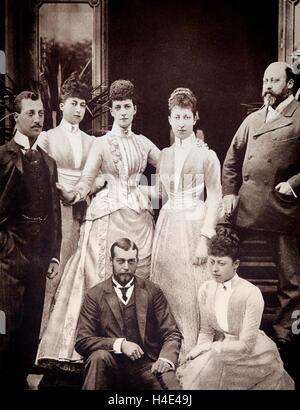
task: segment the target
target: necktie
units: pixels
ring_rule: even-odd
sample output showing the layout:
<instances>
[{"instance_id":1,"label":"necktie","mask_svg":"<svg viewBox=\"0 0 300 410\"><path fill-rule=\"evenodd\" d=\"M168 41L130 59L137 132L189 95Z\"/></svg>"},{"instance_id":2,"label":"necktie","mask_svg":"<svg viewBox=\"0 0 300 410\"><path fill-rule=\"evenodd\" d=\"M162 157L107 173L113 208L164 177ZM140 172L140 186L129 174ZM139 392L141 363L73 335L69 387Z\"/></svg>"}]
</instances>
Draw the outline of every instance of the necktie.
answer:
<instances>
[{"instance_id":1,"label":"necktie","mask_svg":"<svg viewBox=\"0 0 300 410\"><path fill-rule=\"evenodd\" d=\"M227 289L226 285L223 284L223 290L226 291Z\"/></svg>"},{"instance_id":2,"label":"necktie","mask_svg":"<svg viewBox=\"0 0 300 410\"><path fill-rule=\"evenodd\" d=\"M30 161L28 162L33 162L37 160L37 157L38 155L36 150L29 148L31 149L27 149L25 153L25 157Z\"/></svg>"},{"instance_id":3,"label":"necktie","mask_svg":"<svg viewBox=\"0 0 300 410\"><path fill-rule=\"evenodd\" d=\"M133 282L130 286L118 286L114 283L113 282L113 286L118 289L121 290L122 294L122 299L126 302L128 298L127 295L127 290L131 288L133 286Z\"/></svg>"},{"instance_id":4,"label":"necktie","mask_svg":"<svg viewBox=\"0 0 300 410\"><path fill-rule=\"evenodd\" d=\"M125 302L126 302L128 298L127 297L127 289L128 291L129 287L119 287L119 289L120 289L122 293L122 297Z\"/></svg>"}]
</instances>

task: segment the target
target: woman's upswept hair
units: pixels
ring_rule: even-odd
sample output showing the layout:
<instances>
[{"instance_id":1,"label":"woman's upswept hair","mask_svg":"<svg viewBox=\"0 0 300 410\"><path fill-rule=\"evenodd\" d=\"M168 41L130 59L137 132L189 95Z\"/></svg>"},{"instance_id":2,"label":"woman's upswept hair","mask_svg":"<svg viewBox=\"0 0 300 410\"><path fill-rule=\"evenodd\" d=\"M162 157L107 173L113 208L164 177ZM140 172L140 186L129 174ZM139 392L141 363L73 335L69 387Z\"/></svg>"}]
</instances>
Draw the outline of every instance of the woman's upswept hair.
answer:
<instances>
[{"instance_id":1,"label":"woman's upswept hair","mask_svg":"<svg viewBox=\"0 0 300 410\"><path fill-rule=\"evenodd\" d=\"M233 229L226 227L220 227L216 229L216 234L209 240L208 247L208 254L217 257L222 257L227 256L231 257L233 261L237 260L239 257L239 251L240 241L236 233Z\"/></svg>"},{"instance_id":2,"label":"woman's upswept hair","mask_svg":"<svg viewBox=\"0 0 300 410\"><path fill-rule=\"evenodd\" d=\"M80 80L77 72L73 72L64 82L61 87L60 92L60 102L64 102L69 98L78 98L86 101L86 103L89 99L89 93L88 86Z\"/></svg>"},{"instance_id":3,"label":"woman's upswept hair","mask_svg":"<svg viewBox=\"0 0 300 410\"><path fill-rule=\"evenodd\" d=\"M126 100L128 99L132 100L132 101L135 106L136 102L136 98L134 86L131 81L127 80L120 79L115 81L111 84L109 93L110 101L111 102L115 100L120 101Z\"/></svg>"},{"instance_id":4,"label":"woman's upswept hair","mask_svg":"<svg viewBox=\"0 0 300 410\"><path fill-rule=\"evenodd\" d=\"M174 90L171 94L168 100L168 104L169 112L170 114L173 107L178 106L182 108L190 108L196 118L197 112L197 100L194 94L189 88L185 88L179 87Z\"/></svg>"}]
</instances>

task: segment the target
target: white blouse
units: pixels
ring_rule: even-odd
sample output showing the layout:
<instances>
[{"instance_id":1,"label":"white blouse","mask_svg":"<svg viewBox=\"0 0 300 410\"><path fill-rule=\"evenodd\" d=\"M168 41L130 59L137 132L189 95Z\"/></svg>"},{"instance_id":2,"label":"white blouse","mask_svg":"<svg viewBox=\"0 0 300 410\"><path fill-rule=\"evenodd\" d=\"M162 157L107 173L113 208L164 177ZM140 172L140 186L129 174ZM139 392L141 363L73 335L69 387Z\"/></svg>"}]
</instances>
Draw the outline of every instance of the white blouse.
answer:
<instances>
[{"instance_id":1,"label":"white blouse","mask_svg":"<svg viewBox=\"0 0 300 410\"><path fill-rule=\"evenodd\" d=\"M67 120L62 119L61 124L60 124L62 127L71 145L74 158L74 165L75 169L79 169L81 165L82 157L82 145L81 132L80 132L78 124L73 125L66 121Z\"/></svg>"},{"instance_id":2,"label":"white blouse","mask_svg":"<svg viewBox=\"0 0 300 410\"><path fill-rule=\"evenodd\" d=\"M233 290L232 286L234 282L238 279L238 275L236 273L231 280L221 283L219 283L217 289L215 297L215 312L218 324L219 324L220 328L224 330L224 332L229 332L228 321L228 306L229 300Z\"/></svg>"},{"instance_id":3,"label":"white blouse","mask_svg":"<svg viewBox=\"0 0 300 410\"><path fill-rule=\"evenodd\" d=\"M175 191L178 191L178 187L183 166L186 159L193 145L192 138L192 136L196 137L194 133L193 132L190 136L183 140L175 136L175 164L174 177Z\"/></svg>"}]
</instances>

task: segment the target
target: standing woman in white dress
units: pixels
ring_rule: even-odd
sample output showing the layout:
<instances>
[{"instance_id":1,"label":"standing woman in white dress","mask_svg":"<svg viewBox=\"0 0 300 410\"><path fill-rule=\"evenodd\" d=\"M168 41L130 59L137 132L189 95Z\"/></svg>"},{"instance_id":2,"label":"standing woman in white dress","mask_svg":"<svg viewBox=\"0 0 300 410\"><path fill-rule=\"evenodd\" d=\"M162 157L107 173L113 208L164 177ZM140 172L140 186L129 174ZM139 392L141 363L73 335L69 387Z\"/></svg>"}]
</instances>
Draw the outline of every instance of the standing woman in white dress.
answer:
<instances>
[{"instance_id":1,"label":"standing woman in white dress","mask_svg":"<svg viewBox=\"0 0 300 410\"><path fill-rule=\"evenodd\" d=\"M56 127L47 131L43 131L38 138L38 145L52 157L56 161L58 174L58 182L67 189L72 189L79 180L95 137L87 134L79 129L79 124L83 120L86 110L86 103L89 97L87 85L80 81L76 73L72 73L70 77L65 80L60 91L60 103L59 107L62 112L62 122ZM59 269L57 277L53 280L47 280L47 288L44 306L43 318L41 328L41 334L47 322L51 308L51 299L54 294L67 262L77 249L81 224L85 215L86 207L86 202L82 202L78 204L72 205L67 204L61 201L62 230L62 240L60 252Z\"/></svg>"},{"instance_id":2,"label":"standing woman in white dress","mask_svg":"<svg viewBox=\"0 0 300 410\"><path fill-rule=\"evenodd\" d=\"M88 159L78 183L68 192L62 185L58 185L66 202L73 204L85 199L89 193L96 177L100 173L106 184L93 198L87 210L85 221L81 227L79 244L76 252L67 263L56 296L56 301L46 330L41 341L36 361L39 366L56 366L68 370L76 369L76 363L82 363L82 359L74 349L77 325L81 304L86 290L112 275L109 251L112 244L121 237L128 237L137 244L139 251L139 259L136 275L145 278L149 278L152 245L154 232L153 212L147 189L142 189L139 183L148 162L156 167L160 151L146 136L135 134L131 128L136 109L133 83L127 80L117 80L110 86L111 114L114 119L112 130L102 137L96 139L92 146Z\"/></svg>"},{"instance_id":3,"label":"standing woman in white dress","mask_svg":"<svg viewBox=\"0 0 300 410\"><path fill-rule=\"evenodd\" d=\"M83 119L86 111L86 102L88 99L88 88L86 84L82 83L74 73L69 78L65 80L61 88L60 95L60 103L59 107L62 112L62 122L56 127L47 131L43 131L38 138L38 145L52 157L56 162L58 170L58 182L67 189L72 189L79 180L95 137L91 136L80 130L79 125ZM61 202L62 224L62 241L60 257L60 272L63 272L65 265L68 260L77 249L80 227L80 222L83 217L85 209L84 203L72 205Z\"/></svg>"},{"instance_id":4,"label":"standing woman in white dress","mask_svg":"<svg viewBox=\"0 0 300 410\"><path fill-rule=\"evenodd\" d=\"M161 153L158 169L158 178L157 183L168 196L168 201L161 209L157 223L154 237L150 279L158 284L162 289L167 299L180 331L183 335L183 341L180 357L180 361L184 360L185 354L196 344L200 323L199 311L197 304L197 292L200 286L209 276L206 263L207 249L207 241L215 232L215 227L221 200L220 163L214 151L210 150L204 142L196 138L193 129L197 119L196 107L197 101L192 91L186 88L176 88L169 98L169 121L175 136L175 143L170 147L164 149ZM204 200L204 188L208 197Z\"/></svg>"}]
</instances>

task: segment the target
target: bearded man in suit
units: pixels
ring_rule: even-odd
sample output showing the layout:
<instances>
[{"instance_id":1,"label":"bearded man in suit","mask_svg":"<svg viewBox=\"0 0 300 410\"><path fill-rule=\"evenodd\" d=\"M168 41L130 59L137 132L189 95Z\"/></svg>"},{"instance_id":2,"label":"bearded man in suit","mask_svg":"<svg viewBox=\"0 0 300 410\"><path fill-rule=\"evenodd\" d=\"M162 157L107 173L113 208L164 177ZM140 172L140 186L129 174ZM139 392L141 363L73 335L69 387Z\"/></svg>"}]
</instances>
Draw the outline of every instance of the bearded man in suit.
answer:
<instances>
[{"instance_id":1,"label":"bearded man in suit","mask_svg":"<svg viewBox=\"0 0 300 410\"><path fill-rule=\"evenodd\" d=\"M294 99L293 92L295 77L291 67L283 62L275 62L268 66L264 74L262 95L265 103L263 108L251 114L244 120L233 139L224 162L222 183L224 196L225 212L232 215L232 221L240 229L241 237L246 237L248 231L256 231L271 243L276 255L278 270L278 292L279 306L278 313L273 325L278 347L283 351L287 349L293 338L292 328L293 318L293 313L299 309L300 293L300 265L299 250L300 214L300 103Z\"/></svg>"},{"instance_id":2,"label":"bearded man in suit","mask_svg":"<svg viewBox=\"0 0 300 410\"><path fill-rule=\"evenodd\" d=\"M135 243L127 238L121 238L111 246L111 258L113 270L112 277L90 289L87 293L81 309L78 326L78 333L75 348L84 358L85 362L83 390L92 390L125 389L123 388L158 390L165 388L180 389L174 372L177 361L182 338L162 292L157 285L147 280L135 276L138 260L138 249Z\"/></svg>"},{"instance_id":3,"label":"bearded man in suit","mask_svg":"<svg viewBox=\"0 0 300 410\"><path fill-rule=\"evenodd\" d=\"M37 139L43 127L44 117L43 104L38 95L29 91L23 91L16 97L14 103L16 130L13 140L0 147L0 310L6 314L6 334L0 336L0 380L1 388L23 389L28 387L26 377L34 362L37 347L44 300L46 276L53 278L58 271L61 236L61 217L59 200L56 187L57 173L55 161L37 146Z\"/></svg>"}]
</instances>

